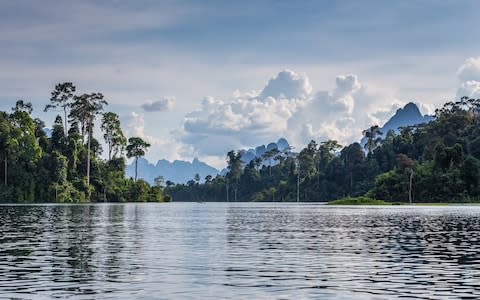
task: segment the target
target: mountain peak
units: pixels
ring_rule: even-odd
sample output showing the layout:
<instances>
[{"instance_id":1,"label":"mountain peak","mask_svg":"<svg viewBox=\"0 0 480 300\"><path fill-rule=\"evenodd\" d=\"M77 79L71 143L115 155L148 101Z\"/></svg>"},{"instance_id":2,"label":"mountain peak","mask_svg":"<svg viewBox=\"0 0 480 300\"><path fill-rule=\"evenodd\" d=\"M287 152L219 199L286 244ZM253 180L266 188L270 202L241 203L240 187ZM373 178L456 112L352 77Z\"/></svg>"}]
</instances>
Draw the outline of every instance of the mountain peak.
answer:
<instances>
[{"instance_id":1,"label":"mountain peak","mask_svg":"<svg viewBox=\"0 0 480 300\"><path fill-rule=\"evenodd\" d=\"M398 131L398 128L406 126L409 126L428 122L432 120L432 116L423 116L420 111L417 105L412 102L410 102L403 107L404 108L399 108L393 116L386 122L382 128L382 132L386 133L390 130Z\"/></svg>"},{"instance_id":2,"label":"mountain peak","mask_svg":"<svg viewBox=\"0 0 480 300\"><path fill-rule=\"evenodd\" d=\"M218 170L201 161L197 158L193 158L192 162L179 160L169 161L164 159L158 160L156 164L153 164L143 157L138 160L139 166L139 177L152 184L154 183L154 178L160 175L164 177L165 180L169 180L176 183L184 183L193 178L198 173L203 178L208 175L214 176L218 174ZM135 173L135 166L133 162L127 166L126 171L127 177L133 177Z\"/></svg>"}]
</instances>

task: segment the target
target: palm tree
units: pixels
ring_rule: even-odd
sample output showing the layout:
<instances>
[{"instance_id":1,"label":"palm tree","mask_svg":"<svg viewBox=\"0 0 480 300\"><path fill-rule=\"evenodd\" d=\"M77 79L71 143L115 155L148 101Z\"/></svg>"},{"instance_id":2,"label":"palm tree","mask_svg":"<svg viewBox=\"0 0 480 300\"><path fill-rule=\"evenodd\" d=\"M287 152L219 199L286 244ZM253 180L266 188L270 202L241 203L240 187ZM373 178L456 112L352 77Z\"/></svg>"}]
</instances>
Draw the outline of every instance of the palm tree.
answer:
<instances>
[{"instance_id":1,"label":"palm tree","mask_svg":"<svg viewBox=\"0 0 480 300\"><path fill-rule=\"evenodd\" d=\"M373 150L377 147L381 140L380 134L381 135L383 134L380 129L378 125L375 125L363 131L363 135L367 138L367 142L364 146L367 151L368 149L368 154L371 154Z\"/></svg>"},{"instance_id":2,"label":"palm tree","mask_svg":"<svg viewBox=\"0 0 480 300\"><path fill-rule=\"evenodd\" d=\"M135 181L137 181L138 173L138 158L144 156L146 152L146 151L151 145L143 140L142 138L138 137L130 137L128 141L129 143L126 148L127 153L127 157L130 158L135 157Z\"/></svg>"}]
</instances>

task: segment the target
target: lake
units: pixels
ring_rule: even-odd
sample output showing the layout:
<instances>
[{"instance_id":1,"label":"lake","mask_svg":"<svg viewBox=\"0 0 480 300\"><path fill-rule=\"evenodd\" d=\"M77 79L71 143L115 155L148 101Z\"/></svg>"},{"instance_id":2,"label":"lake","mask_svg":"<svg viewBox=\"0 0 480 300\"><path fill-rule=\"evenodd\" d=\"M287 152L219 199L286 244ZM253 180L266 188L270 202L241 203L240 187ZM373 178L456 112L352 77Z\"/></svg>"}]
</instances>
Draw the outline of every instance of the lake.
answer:
<instances>
[{"instance_id":1,"label":"lake","mask_svg":"<svg viewBox=\"0 0 480 300\"><path fill-rule=\"evenodd\" d=\"M407 207L337 207L315 204L243 203L142 203L125 204L0 206L0 298L43 299L59 298L88 299L329 299L376 299L417 298L423 299L480 298L480 206Z\"/></svg>"}]
</instances>

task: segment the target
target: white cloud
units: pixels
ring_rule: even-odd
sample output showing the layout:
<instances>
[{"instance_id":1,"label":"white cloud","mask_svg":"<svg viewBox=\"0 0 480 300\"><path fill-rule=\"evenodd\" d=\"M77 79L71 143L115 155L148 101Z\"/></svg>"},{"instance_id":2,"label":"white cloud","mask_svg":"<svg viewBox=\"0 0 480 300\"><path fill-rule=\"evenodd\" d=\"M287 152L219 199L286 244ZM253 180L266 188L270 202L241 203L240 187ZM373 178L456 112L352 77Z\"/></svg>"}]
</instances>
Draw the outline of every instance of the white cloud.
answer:
<instances>
[{"instance_id":1,"label":"white cloud","mask_svg":"<svg viewBox=\"0 0 480 300\"><path fill-rule=\"evenodd\" d=\"M124 121L123 123L128 125L123 129L128 137L140 137L152 145L147 151L146 158L155 163L159 158L165 158L170 160L181 159L190 159L194 158L189 154L193 153L193 149L189 146L178 142L172 137L164 138L160 138L150 135L145 132L145 126L146 124L144 114L140 113L132 112Z\"/></svg>"},{"instance_id":2,"label":"white cloud","mask_svg":"<svg viewBox=\"0 0 480 300\"><path fill-rule=\"evenodd\" d=\"M464 63L460 66L457 72L457 75L460 80L460 81L464 82L469 81L479 81L480 83L480 57L472 57L467 59L466 59Z\"/></svg>"},{"instance_id":3,"label":"white cloud","mask_svg":"<svg viewBox=\"0 0 480 300\"><path fill-rule=\"evenodd\" d=\"M317 92L315 96L308 100L304 106L296 112L294 116L289 120L289 129L286 133L287 138L293 145L303 145L308 141L312 139L319 141L330 139L335 139L345 145L359 140L363 129L376 124L382 126L387 119L391 117L397 108L404 104L391 94L380 89L360 83L357 76L353 74L337 76L335 88L331 91L327 91Z\"/></svg>"},{"instance_id":4,"label":"white cloud","mask_svg":"<svg viewBox=\"0 0 480 300\"><path fill-rule=\"evenodd\" d=\"M480 98L480 81L479 81L472 80L461 83L461 84L457 91L457 97L460 98L464 96L466 96L472 98Z\"/></svg>"},{"instance_id":5,"label":"white cloud","mask_svg":"<svg viewBox=\"0 0 480 300\"><path fill-rule=\"evenodd\" d=\"M146 112L154 112L167 111L171 110L174 104L175 98L173 97L163 97L165 98L155 101L150 101L146 103L143 104L142 107Z\"/></svg>"},{"instance_id":6,"label":"white cloud","mask_svg":"<svg viewBox=\"0 0 480 300\"><path fill-rule=\"evenodd\" d=\"M271 97L276 98L301 99L307 98L311 94L312 90L308 77L304 75L298 74L290 70L286 69L278 73L276 77L271 78L258 97L263 98Z\"/></svg>"},{"instance_id":7,"label":"white cloud","mask_svg":"<svg viewBox=\"0 0 480 300\"><path fill-rule=\"evenodd\" d=\"M351 74L337 76L335 88L331 91L321 91L312 96L312 89L306 76L288 70L283 71L269 81L258 97L247 96L238 91L234 92L234 98L228 101L208 97L203 100L200 108L186 115L182 130L177 133L179 141L192 146L197 151L196 155L222 156L229 150L255 146L263 144L267 141L275 140L285 136L295 147L301 147L311 139L319 141L327 139L336 139L343 143L349 143L360 139L362 130L374 124L381 125L403 102L380 90L361 84L356 75Z\"/></svg>"},{"instance_id":8,"label":"white cloud","mask_svg":"<svg viewBox=\"0 0 480 300\"><path fill-rule=\"evenodd\" d=\"M464 61L464 62L459 68L457 72L458 79L460 80L460 85L457 90L456 96L459 98L466 96L472 98L480 98L480 57L470 57Z\"/></svg>"}]
</instances>

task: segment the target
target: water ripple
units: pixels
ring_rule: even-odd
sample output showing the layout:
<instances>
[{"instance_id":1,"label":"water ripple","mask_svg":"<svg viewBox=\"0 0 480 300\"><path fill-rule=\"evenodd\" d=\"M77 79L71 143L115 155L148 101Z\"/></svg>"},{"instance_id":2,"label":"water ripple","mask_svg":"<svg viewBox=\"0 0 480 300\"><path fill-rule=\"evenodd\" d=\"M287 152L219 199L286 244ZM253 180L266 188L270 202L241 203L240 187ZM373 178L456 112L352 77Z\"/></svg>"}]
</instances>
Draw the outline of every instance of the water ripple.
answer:
<instances>
[{"instance_id":1,"label":"water ripple","mask_svg":"<svg viewBox=\"0 0 480 300\"><path fill-rule=\"evenodd\" d=\"M133 204L0 206L0 298L41 299L61 298L84 299L205 299L305 299L393 299L402 298L433 299L480 299L480 206L418 207L335 207L310 204L280 204L172 203L168 204Z\"/></svg>"}]
</instances>

